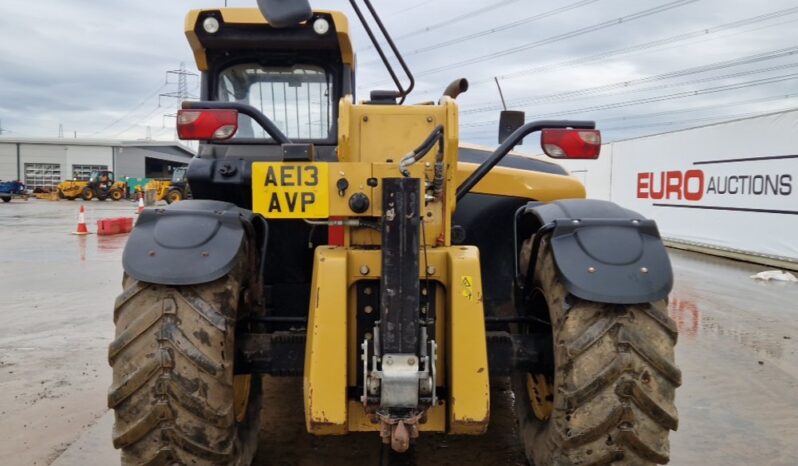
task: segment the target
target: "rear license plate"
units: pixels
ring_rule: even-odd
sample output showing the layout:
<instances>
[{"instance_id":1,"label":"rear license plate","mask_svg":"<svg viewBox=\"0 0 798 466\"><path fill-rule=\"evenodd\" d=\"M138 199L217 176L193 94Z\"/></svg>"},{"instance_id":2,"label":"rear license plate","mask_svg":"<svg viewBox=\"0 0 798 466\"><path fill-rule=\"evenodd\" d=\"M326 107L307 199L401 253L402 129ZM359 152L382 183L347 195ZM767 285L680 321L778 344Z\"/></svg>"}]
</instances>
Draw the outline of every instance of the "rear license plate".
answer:
<instances>
[{"instance_id":1,"label":"rear license plate","mask_svg":"<svg viewBox=\"0 0 798 466\"><path fill-rule=\"evenodd\" d=\"M320 219L329 217L328 163L289 163L279 162L275 163L257 162L252 164L252 177L253 211L259 213L267 218L281 219L302 218L315 218Z\"/></svg>"}]
</instances>

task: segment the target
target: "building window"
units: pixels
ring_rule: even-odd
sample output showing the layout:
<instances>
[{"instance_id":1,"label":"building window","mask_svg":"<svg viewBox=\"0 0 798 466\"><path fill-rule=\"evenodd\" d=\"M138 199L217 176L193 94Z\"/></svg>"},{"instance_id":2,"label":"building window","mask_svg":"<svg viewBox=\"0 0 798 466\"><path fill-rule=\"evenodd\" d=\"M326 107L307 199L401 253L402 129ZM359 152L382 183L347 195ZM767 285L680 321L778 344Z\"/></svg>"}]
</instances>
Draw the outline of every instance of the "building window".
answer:
<instances>
[{"instance_id":1,"label":"building window","mask_svg":"<svg viewBox=\"0 0 798 466\"><path fill-rule=\"evenodd\" d=\"M89 165L73 164L73 172L72 176L74 180L89 180L90 176L93 171L108 171L108 165Z\"/></svg>"},{"instance_id":2,"label":"building window","mask_svg":"<svg viewBox=\"0 0 798 466\"><path fill-rule=\"evenodd\" d=\"M55 188L61 182L61 168L60 164L35 163L25 163L24 182L29 189L35 189L47 190Z\"/></svg>"}]
</instances>

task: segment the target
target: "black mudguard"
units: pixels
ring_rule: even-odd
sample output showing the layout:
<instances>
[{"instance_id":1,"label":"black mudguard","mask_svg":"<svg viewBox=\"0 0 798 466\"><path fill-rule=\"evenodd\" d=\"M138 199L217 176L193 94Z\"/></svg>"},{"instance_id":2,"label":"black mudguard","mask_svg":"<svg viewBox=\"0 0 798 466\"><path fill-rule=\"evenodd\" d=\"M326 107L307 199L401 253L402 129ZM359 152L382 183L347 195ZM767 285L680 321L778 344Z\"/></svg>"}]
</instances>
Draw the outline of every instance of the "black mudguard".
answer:
<instances>
[{"instance_id":1,"label":"black mudguard","mask_svg":"<svg viewBox=\"0 0 798 466\"><path fill-rule=\"evenodd\" d=\"M607 201L578 199L557 201L548 204L530 203L526 205L519 220L519 233L526 234L551 232L550 242L554 259L562 281L568 291L579 298L602 303L629 304L651 302L666 298L673 286L673 276L670 262L655 222L629 210Z\"/></svg>"},{"instance_id":2,"label":"black mudguard","mask_svg":"<svg viewBox=\"0 0 798 466\"><path fill-rule=\"evenodd\" d=\"M141 214L123 252L123 267L126 273L140 281L165 285L191 285L210 282L220 278L231 270L244 240L252 229L253 213L226 202L206 200L187 200L164 207L145 209Z\"/></svg>"}]
</instances>

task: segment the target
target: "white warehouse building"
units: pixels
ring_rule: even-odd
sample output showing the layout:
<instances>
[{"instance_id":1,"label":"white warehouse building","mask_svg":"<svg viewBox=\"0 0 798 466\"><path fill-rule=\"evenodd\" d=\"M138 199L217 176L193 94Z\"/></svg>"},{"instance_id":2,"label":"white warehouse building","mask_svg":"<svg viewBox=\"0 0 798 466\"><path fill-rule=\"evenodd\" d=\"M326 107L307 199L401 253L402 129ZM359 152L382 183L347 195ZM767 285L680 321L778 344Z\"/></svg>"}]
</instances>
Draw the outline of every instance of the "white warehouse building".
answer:
<instances>
[{"instance_id":1,"label":"white warehouse building","mask_svg":"<svg viewBox=\"0 0 798 466\"><path fill-rule=\"evenodd\" d=\"M0 181L20 180L30 189L51 189L62 181L72 179L87 179L92 170L112 170L118 180L125 177L140 178L169 178L174 168L187 165L194 154L192 150L180 144L160 141L130 141L87 139L49 138L25 138L4 137L0 139Z\"/></svg>"}]
</instances>

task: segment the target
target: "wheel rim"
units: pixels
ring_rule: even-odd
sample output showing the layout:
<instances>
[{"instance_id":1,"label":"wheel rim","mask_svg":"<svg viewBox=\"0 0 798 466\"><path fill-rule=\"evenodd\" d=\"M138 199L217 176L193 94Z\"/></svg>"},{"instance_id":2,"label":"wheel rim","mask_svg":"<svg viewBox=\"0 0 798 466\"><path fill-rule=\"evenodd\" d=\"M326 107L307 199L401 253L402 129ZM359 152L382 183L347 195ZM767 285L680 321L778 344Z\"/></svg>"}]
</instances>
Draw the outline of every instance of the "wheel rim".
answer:
<instances>
[{"instance_id":1,"label":"wheel rim","mask_svg":"<svg viewBox=\"0 0 798 466\"><path fill-rule=\"evenodd\" d=\"M544 374L533 374L527 373L526 382L528 396L531 408L537 419L544 421L549 419L553 410L553 394L552 385Z\"/></svg>"},{"instance_id":2,"label":"wheel rim","mask_svg":"<svg viewBox=\"0 0 798 466\"><path fill-rule=\"evenodd\" d=\"M249 402L251 387L252 377L249 373L245 375L236 375L233 380L234 398L234 413L237 422L243 422L246 417Z\"/></svg>"},{"instance_id":3,"label":"wheel rim","mask_svg":"<svg viewBox=\"0 0 798 466\"><path fill-rule=\"evenodd\" d=\"M181 195L178 193L174 192L169 194L169 198L170 202L177 202L181 200Z\"/></svg>"},{"instance_id":4,"label":"wheel rim","mask_svg":"<svg viewBox=\"0 0 798 466\"><path fill-rule=\"evenodd\" d=\"M549 347L542 355L548 362L530 372L526 372L525 383L527 396L529 400L529 405L536 419L542 422L548 421L552 416L554 404L554 370L555 364L553 360L554 354L553 347ZM541 322L550 322L550 316L548 304L543 291L540 287L536 286L531 299L532 308L538 310L537 316ZM522 331L526 334L530 330L526 328Z\"/></svg>"}]
</instances>

